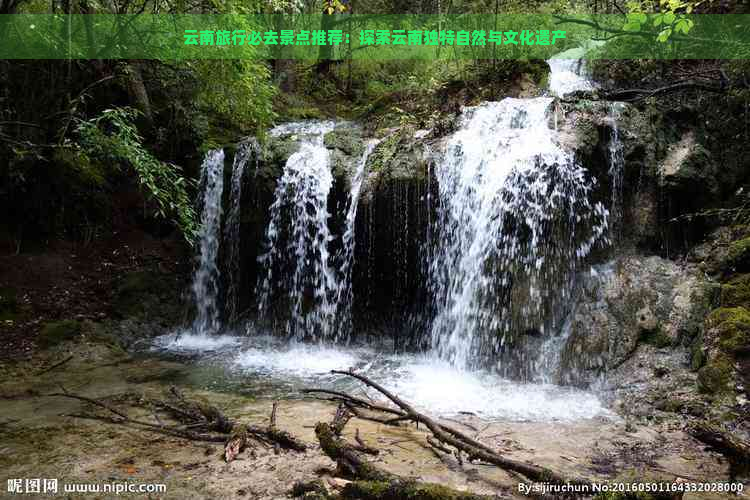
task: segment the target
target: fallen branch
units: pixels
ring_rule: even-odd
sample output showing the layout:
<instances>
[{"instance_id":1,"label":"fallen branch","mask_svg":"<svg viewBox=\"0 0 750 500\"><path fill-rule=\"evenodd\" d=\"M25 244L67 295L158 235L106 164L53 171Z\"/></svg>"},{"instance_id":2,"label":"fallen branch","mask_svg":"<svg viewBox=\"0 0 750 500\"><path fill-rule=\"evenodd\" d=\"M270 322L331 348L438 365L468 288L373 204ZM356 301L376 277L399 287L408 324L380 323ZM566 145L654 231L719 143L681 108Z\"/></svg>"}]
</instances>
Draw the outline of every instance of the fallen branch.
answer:
<instances>
[{"instance_id":1,"label":"fallen branch","mask_svg":"<svg viewBox=\"0 0 750 500\"><path fill-rule=\"evenodd\" d=\"M305 485L297 484L292 494L298 494L305 491L314 492L322 499L330 498L369 500L386 500L399 499L426 500L448 499L457 500L491 500L499 497L482 495L455 490L438 484L422 482L411 479L405 479L379 468L363 459L355 448L337 435L334 429L340 427L337 419L339 411L331 424L321 422L316 425L315 432L324 453L337 463L340 472L355 480L345 483L338 496L328 495L325 488L318 482Z\"/></svg>"},{"instance_id":2,"label":"fallen branch","mask_svg":"<svg viewBox=\"0 0 750 500\"><path fill-rule=\"evenodd\" d=\"M695 438L728 457L733 466L743 466L747 467L750 462L750 444L732 435L721 428L705 421L700 421L688 427L688 433Z\"/></svg>"},{"instance_id":3,"label":"fallen branch","mask_svg":"<svg viewBox=\"0 0 750 500\"><path fill-rule=\"evenodd\" d=\"M333 370L332 373L353 377L381 393L403 411L401 413L416 423L423 423L430 431L436 439L445 444L452 446L461 452L466 453L470 460L480 460L497 466L506 470L519 473L532 480L562 484L591 485L588 481L575 477L562 475L551 470L531 463L521 462L506 458L490 447L453 428L435 421L431 418L415 410L412 406L377 383L365 376L354 372Z\"/></svg>"},{"instance_id":4,"label":"fallen branch","mask_svg":"<svg viewBox=\"0 0 750 500\"><path fill-rule=\"evenodd\" d=\"M270 424L266 427L241 423L227 418L214 406L203 400L188 400L180 392L173 388L170 392L174 398L173 402L141 400L142 404L151 409L158 423L154 423L132 418L125 412L109 404L92 398L70 393L63 386L62 392L49 394L50 397L64 397L85 402L109 412L111 416L87 414L68 414L67 416L101 421L113 424L125 425L153 432L194 441L215 442L225 442L225 458L228 462L233 460L241 451L249 446L251 438L264 444L268 443L276 447L277 453L279 447L296 451L305 451L308 445L286 431L276 428L276 405L274 404ZM182 425L165 425L153 408L159 408L171 416Z\"/></svg>"},{"instance_id":5,"label":"fallen branch","mask_svg":"<svg viewBox=\"0 0 750 500\"><path fill-rule=\"evenodd\" d=\"M403 416L405 412L382 405L338 391L314 388L312 389L302 389L300 392L308 394L313 394L317 393L330 395L335 397L327 399L330 400L335 400L347 403L352 403L356 405L370 410L388 413L398 416Z\"/></svg>"}]
</instances>

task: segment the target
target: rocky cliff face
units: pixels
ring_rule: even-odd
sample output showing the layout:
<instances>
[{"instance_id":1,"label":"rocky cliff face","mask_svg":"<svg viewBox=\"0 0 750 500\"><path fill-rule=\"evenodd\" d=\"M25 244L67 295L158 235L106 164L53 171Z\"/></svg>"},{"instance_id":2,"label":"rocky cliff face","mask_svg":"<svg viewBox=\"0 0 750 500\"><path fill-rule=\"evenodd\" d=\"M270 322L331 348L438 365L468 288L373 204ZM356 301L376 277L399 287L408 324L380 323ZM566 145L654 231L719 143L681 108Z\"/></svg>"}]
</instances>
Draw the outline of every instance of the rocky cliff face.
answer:
<instances>
[{"instance_id":1,"label":"rocky cliff face","mask_svg":"<svg viewBox=\"0 0 750 500\"><path fill-rule=\"evenodd\" d=\"M555 102L552 116L563 144L598 182L593 197L610 208L612 246L592 254L577 280L577 298L565 312L563 348L557 378L562 383L586 386L606 379L617 401L640 401L633 408L683 409L699 399L699 391L737 393L736 371L747 343L745 281L749 253L737 233L720 233L703 246L696 246L705 235L711 221L683 216L714 206L741 181L736 172L722 173L703 136L677 123L679 116L661 112L650 105L627 106L595 101ZM443 144L443 132L426 132L404 127L380 132L380 141L370 155L357 213L353 278L355 335L393 336L398 345L418 347L426 342L424 326L431 313L426 287L430 232L437 200L433 168ZM286 161L298 146L294 136L270 137L263 157L244 185L242 220L242 290L251 290L258 277L257 257L262 247L275 185ZM362 128L345 123L326 135L324 143L330 152L334 183L329 200L332 253L339 247L351 177L365 147ZM241 310L253 310L253 297L245 293ZM671 403L658 403L664 390L676 395ZM730 312L709 314L719 306ZM689 254L689 261L673 259Z\"/></svg>"}]
</instances>

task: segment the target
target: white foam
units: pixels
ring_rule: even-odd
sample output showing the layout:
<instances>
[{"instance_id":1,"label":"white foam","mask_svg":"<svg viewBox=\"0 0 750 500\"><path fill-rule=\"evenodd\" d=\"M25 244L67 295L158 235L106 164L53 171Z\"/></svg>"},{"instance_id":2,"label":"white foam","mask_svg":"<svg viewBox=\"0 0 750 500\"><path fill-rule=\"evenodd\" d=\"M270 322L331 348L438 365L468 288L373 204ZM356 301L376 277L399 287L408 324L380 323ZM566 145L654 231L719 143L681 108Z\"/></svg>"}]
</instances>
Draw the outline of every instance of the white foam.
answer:
<instances>
[{"instance_id":1,"label":"white foam","mask_svg":"<svg viewBox=\"0 0 750 500\"><path fill-rule=\"evenodd\" d=\"M241 342L238 337L226 335L213 335L197 334L186 332L179 332L155 338L154 346L158 348L174 351L213 351L221 348L240 344Z\"/></svg>"},{"instance_id":2,"label":"white foam","mask_svg":"<svg viewBox=\"0 0 750 500\"><path fill-rule=\"evenodd\" d=\"M307 378L319 375L327 375L332 370L346 370L358 363L358 358L354 353L339 349L315 345L293 344L291 346L276 348L252 347L242 352L234 359L233 364L240 369L268 374L291 375Z\"/></svg>"},{"instance_id":3,"label":"white foam","mask_svg":"<svg viewBox=\"0 0 750 500\"><path fill-rule=\"evenodd\" d=\"M482 417L494 419L542 421L559 420L569 421L590 418L608 413L594 394L578 390L546 384L524 384L503 379L489 373L458 370L446 362L423 358L415 358L397 368L392 376L381 381L384 386L431 414L443 416L455 415L461 412L470 412Z\"/></svg>"},{"instance_id":4,"label":"white foam","mask_svg":"<svg viewBox=\"0 0 750 500\"><path fill-rule=\"evenodd\" d=\"M571 421L611 415L592 392L546 384L524 384L508 380L491 373L456 369L447 362L423 355L387 354L368 348L353 348L295 343L282 344L269 338L254 338L251 346L244 347L241 352L227 360L231 370L257 380L280 382L286 392L289 388L318 387L336 389L356 394L365 389L364 385L351 378L330 375L330 370L354 370L369 377L429 414L437 416L454 416L462 412L471 412L485 419L517 421ZM372 390L366 390L373 399L383 399L381 395Z\"/></svg>"}]
</instances>

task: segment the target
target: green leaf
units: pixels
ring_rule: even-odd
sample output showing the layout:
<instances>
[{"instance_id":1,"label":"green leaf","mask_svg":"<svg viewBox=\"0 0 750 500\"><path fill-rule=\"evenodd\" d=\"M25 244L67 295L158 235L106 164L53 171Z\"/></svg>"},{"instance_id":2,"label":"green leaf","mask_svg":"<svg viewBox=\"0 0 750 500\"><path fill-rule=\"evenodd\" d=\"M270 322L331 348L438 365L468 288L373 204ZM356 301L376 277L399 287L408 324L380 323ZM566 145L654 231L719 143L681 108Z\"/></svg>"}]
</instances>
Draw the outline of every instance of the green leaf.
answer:
<instances>
[{"instance_id":1,"label":"green leaf","mask_svg":"<svg viewBox=\"0 0 750 500\"><path fill-rule=\"evenodd\" d=\"M661 42L665 42L668 40L672 33L672 29L671 28L667 28L663 30L662 30L657 37L657 41Z\"/></svg>"},{"instance_id":2,"label":"green leaf","mask_svg":"<svg viewBox=\"0 0 750 500\"><path fill-rule=\"evenodd\" d=\"M665 24L670 25L674 22L676 15L672 12L668 12L663 15L664 22Z\"/></svg>"},{"instance_id":3,"label":"green leaf","mask_svg":"<svg viewBox=\"0 0 750 500\"><path fill-rule=\"evenodd\" d=\"M623 26L623 30L626 31L630 31L634 32L636 31L640 31L641 27L642 26L638 23L633 22L629 22Z\"/></svg>"}]
</instances>

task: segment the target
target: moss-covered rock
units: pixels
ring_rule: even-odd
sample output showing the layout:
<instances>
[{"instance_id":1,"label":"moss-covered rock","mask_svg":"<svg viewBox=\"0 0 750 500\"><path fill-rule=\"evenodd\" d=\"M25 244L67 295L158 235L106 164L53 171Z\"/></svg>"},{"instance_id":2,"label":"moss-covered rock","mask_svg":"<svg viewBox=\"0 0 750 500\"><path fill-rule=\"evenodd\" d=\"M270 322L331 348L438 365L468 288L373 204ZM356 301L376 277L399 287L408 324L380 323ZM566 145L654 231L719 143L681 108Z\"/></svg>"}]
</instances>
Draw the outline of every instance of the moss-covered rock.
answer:
<instances>
[{"instance_id":1,"label":"moss-covered rock","mask_svg":"<svg viewBox=\"0 0 750 500\"><path fill-rule=\"evenodd\" d=\"M697 381L699 390L705 394L722 395L726 394L732 391L732 385L734 378L734 367L729 357L723 354L718 354L709 360L698 372L698 377Z\"/></svg>"},{"instance_id":2,"label":"moss-covered rock","mask_svg":"<svg viewBox=\"0 0 750 500\"><path fill-rule=\"evenodd\" d=\"M340 127L324 135L324 145L328 148L341 150L344 154L352 156L360 156L364 149L364 146L362 141L361 130L353 127Z\"/></svg>"},{"instance_id":3,"label":"moss-covered rock","mask_svg":"<svg viewBox=\"0 0 750 500\"><path fill-rule=\"evenodd\" d=\"M697 371L705 365L706 359L703 342L703 335L699 335L693 342L691 346L690 357L690 366L692 371Z\"/></svg>"},{"instance_id":4,"label":"moss-covered rock","mask_svg":"<svg viewBox=\"0 0 750 500\"><path fill-rule=\"evenodd\" d=\"M79 336L82 330L80 322L73 320L62 320L64 321L49 322L44 325L37 338L37 342L40 347L45 348L53 347L65 341L72 340Z\"/></svg>"},{"instance_id":5,"label":"moss-covered rock","mask_svg":"<svg viewBox=\"0 0 750 500\"><path fill-rule=\"evenodd\" d=\"M422 159L422 147L419 141L414 138L415 130L410 127L404 127L392 133L383 139L372 152L368 161L368 167L370 172L378 173L378 182L385 182L392 180L423 181L426 177L425 165Z\"/></svg>"},{"instance_id":6,"label":"moss-covered rock","mask_svg":"<svg viewBox=\"0 0 750 500\"><path fill-rule=\"evenodd\" d=\"M264 166L283 166L288 158L299 149L298 137L294 135L284 135L282 136L272 136L268 137L263 151L264 155ZM281 174L280 169L277 174ZM273 176L278 178L278 175Z\"/></svg>"},{"instance_id":7,"label":"moss-covered rock","mask_svg":"<svg viewBox=\"0 0 750 500\"><path fill-rule=\"evenodd\" d=\"M733 242L729 245L723 265L725 269L736 271L746 271L750 270L750 237L747 237Z\"/></svg>"},{"instance_id":8,"label":"moss-covered rock","mask_svg":"<svg viewBox=\"0 0 750 500\"><path fill-rule=\"evenodd\" d=\"M743 274L731 280L727 283L722 285L721 290L721 307L734 307L739 306L750 307L750 274Z\"/></svg>"},{"instance_id":9,"label":"moss-covered rock","mask_svg":"<svg viewBox=\"0 0 750 500\"><path fill-rule=\"evenodd\" d=\"M77 149L66 147L59 147L54 150L52 159L55 164L71 178L81 184L94 186L98 187L103 186L106 180L106 173L102 165L94 162L83 152Z\"/></svg>"},{"instance_id":10,"label":"moss-covered rock","mask_svg":"<svg viewBox=\"0 0 750 500\"><path fill-rule=\"evenodd\" d=\"M418 482L413 480L396 480L391 482L383 481L356 481L349 483L343 488L341 495L343 499L376 500L488 500L488 496L458 491L439 484Z\"/></svg>"},{"instance_id":11,"label":"moss-covered rock","mask_svg":"<svg viewBox=\"0 0 750 500\"><path fill-rule=\"evenodd\" d=\"M713 311L709 316L707 320L708 325L716 334L716 339L720 348L724 351L729 353L741 350L750 346L750 311L744 307L733 307L731 308L720 308Z\"/></svg>"},{"instance_id":12,"label":"moss-covered rock","mask_svg":"<svg viewBox=\"0 0 750 500\"><path fill-rule=\"evenodd\" d=\"M642 330L640 336L639 341L653 346L659 348L669 347L673 343L673 339L671 339L662 329L658 328L658 327L652 330Z\"/></svg>"}]
</instances>

